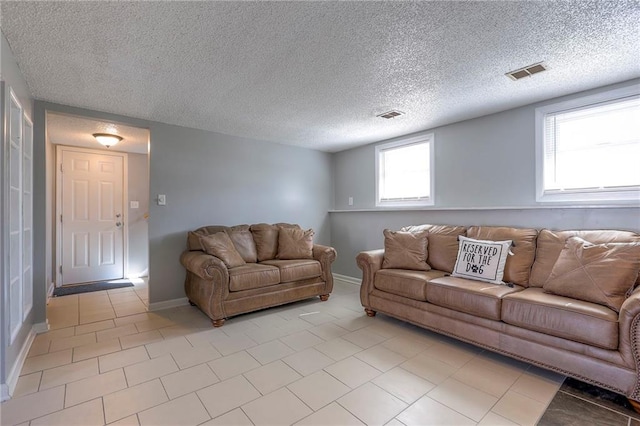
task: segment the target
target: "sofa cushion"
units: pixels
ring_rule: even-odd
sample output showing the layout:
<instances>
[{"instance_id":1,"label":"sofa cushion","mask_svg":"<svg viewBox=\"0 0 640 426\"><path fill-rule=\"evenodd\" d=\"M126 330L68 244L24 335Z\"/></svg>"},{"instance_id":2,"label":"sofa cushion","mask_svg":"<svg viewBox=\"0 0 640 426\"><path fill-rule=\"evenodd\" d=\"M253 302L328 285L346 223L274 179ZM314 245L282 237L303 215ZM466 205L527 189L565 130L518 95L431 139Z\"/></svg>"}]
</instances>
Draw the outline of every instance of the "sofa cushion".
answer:
<instances>
[{"instance_id":1,"label":"sofa cushion","mask_svg":"<svg viewBox=\"0 0 640 426\"><path fill-rule=\"evenodd\" d=\"M299 259L295 260L270 260L262 262L261 264L277 267L280 271L280 280L282 283L296 281L318 277L320 277L322 273L321 265L318 261L311 259Z\"/></svg>"},{"instance_id":2,"label":"sofa cushion","mask_svg":"<svg viewBox=\"0 0 640 426\"><path fill-rule=\"evenodd\" d=\"M458 255L452 276L488 282L498 284L504 284L503 279L505 264L512 245L512 240L502 241L477 240L461 236L458 237L460 241Z\"/></svg>"},{"instance_id":3,"label":"sofa cushion","mask_svg":"<svg viewBox=\"0 0 640 426\"><path fill-rule=\"evenodd\" d=\"M227 231L237 251L247 263L253 263L257 262L257 251L249 225L239 225L229 228Z\"/></svg>"},{"instance_id":4,"label":"sofa cushion","mask_svg":"<svg viewBox=\"0 0 640 426\"><path fill-rule=\"evenodd\" d=\"M421 270L426 271L432 269L427 263L428 248L427 231L417 232L417 233L398 231L392 231L386 228L383 232L384 236L384 256L382 266L383 269L398 269Z\"/></svg>"},{"instance_id":5,"label":"sofa cushion","mask_svg":"<svg viewBox=\"0 0 640 426\"><path fill-rule=\"evenodd\" d=\"M563 248L547 280L543 286L545 292L600 304L619 312L628 292L632 289L640 268L640 242L618 243L592 244L576 236L567 239Z\"/></svg>"},{"instance_id":6,"label":"sofa cushion","mask_svg":"<svg viewBox=\"0 0 640 426\"><path fill-rule=\"evenodd\" d=\"M204 249L199 239L203 236L211 235L220 232L226 232L229 228L226 226L221 226L215 225L213 226L207 226L196 229L198 230L188 232L188 238L187 242L188 246L188 250L193 251L199 250L204 252Z\"/></svg>"},{"instance_id":7,"label":"sofa cushion","mask_svg":"<svg viewBox=\"0 0 640 426\"><path fill-rule=\"evenodd\" d=\"M280 283L280 272L278 268L274 266L250 263L244 265L229 269L229 291L240 291L264 287L274 285Z\"/></svg>"},{"instance_id":8,"label":"sofa cushion","mask_svg":"<svg viewBox=\"0 0 640 426\"><path fill-rule=\"evenodd\" d=\"M478 226L468 227L467 236L475 239L492 240L513 240L513 245L511 249L513 255L508 257L505 267L503 281L513 283L527 287L529 284L529 278L531 269L536 253L536 241L538 234L537 229L521 228L500 227Z\"/></svg>"},{"instance_id":9,"label":"sofa cushion","mask_svg":"<svg viewBox=\"0 0 640 426\"><path fill-rule=\"evenodd\" d=\"M278 248L278 234L279 228L275 225L262 223L260 224L251 225L250 230L253 236L257 251L257 258L259 262L266 260L274 259L276 257Z\"/></svg>"},{"instance_id":10,"label":"sofa cushion","mask_svg":"<svg viewBox=\"0 0 640 426\"><path fill-rule=\"evenodd\" d=\"M428 231L428 254L427 263L434 269L447 272L452 273L456 262L458 250L458 236L464 236L466 233L466 227L460 226L438 225L425 224L421 225L409 226L401 228L401 231L413 232L415 233L424 231Z\"/></svg>"},{"instance_id":11,"label":"sofa cushion","mask_svg":"<svg viewBox=\"0 0 640 426\"><path fill-rule=\"evenodd\" d=\"M309 259L313 258L313 241L314 231L311 229L305 231L299 228L288 228L284 227L279 229L278 240L278 246L277 259L287 260L294 259Z\"/></svg>"},{"instance_id":12,"label":"sofa cushion","mask_svg":"<svg viewBox=\"0 0 640 426\"><path fill-rule=\"evenodd\" d=\"M427 301L439 306L494 320L500 320L502 299L506 295L522 291L523 287L515 285L511 287L503 285L499 285L450 276L446 276L429 281L427 288Z\"/></svg>"},{"instance_id":13,"label":"sofa cushion","mask_svg":"<svg viewBox=\"0 0 640 426\"><path fill-rule=\"evenodd\" d=\"M612 310L604 306L574 299L545 293L542 288L528 288L523 291L504 296L502 303L502 321L509 324L534 331L591 345L607 349L614 350L618 348L618 315Z\"/></svg>"},{"instance_id":14,"label":"sofa cushion","mask_svg":"<svg viewBox=\"0 0 640 426\"><path fill-rule=\"evenodd\" d=\"M227 268L232 268L243 265L246 263L235 248L232 241L226 232L219 232L214 234L200 237L201 243L206 253L216 257L223 261Z\"/></svg>"},{"instance_id":15,"label":"sofa cushion","mask_svg":"<svg viewBox=\"0 0 640 426\"><path fill-rule=\"evenodd\" d=\"M427 284L429 280L444 276L445 272L435 270L425 271L417 271L401 269L381 269L376 272L374 280L374 287L382 291L404 297L419 301L427 301Z\"/></svg>"},{"instance_id":16,"label":"sofa cushion","mask_svg":"<svg viewBox=\"0 0 640 426\"><path fill-rule=\"evenodd\" d=\"M640 235L632 232L612 230L574 230L556 231L544 229L539 232L535 261L531 270L530 285L534 287L542 287L547 280L564 246L567 239L572 236L576 236L593 244L598 244L624 242L640 242ZM640 275L635 283L640 284Z\"/></svg>"}]
</instances>

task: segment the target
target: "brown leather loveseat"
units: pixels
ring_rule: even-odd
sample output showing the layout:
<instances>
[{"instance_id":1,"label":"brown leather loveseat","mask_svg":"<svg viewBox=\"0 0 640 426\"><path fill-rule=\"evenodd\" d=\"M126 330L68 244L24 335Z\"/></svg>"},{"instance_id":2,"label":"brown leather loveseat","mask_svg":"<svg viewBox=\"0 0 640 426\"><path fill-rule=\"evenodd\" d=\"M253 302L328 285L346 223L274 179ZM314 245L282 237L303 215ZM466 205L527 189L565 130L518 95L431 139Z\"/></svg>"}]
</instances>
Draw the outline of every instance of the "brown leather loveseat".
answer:
<instances>
[{"instance_id":1,"label":"brown leather loveseat","mask_svg":"<svg viewBox=\"0 0 640 426\"><path fill-rule=\"evenodd\" d=\"M375 315L376 311L467 342L615 391L628 397L632 403L640 401L640 293L638 271L640 267L640 235L632 232L611 230L597 231L578 230L566 231L509 228L505 227L420 225L403 228L398 236L417 238L426 235L426 260L411 269L394 267L407 260L391 245L392 239L385 238L386 250L362 251L357 257L357 264L362 270L361 302L369 316ZM459 236L492 241L512 240L504 271L504 286L453 275L461 245ZM407 255L416 256L415 249Z\"/></svg>"},{"instance_id":2,"label":"brown leather loveseat","mask_svg":"<svg viewBox=\"0 0 640 426\"><path fill-rule=\"evenodd\" d=\"M313 230L304 231L298 225L282 224L262 224L231 226L206 226L188 233L188 250L181 255L180 261L186 269L185 291L190 303L197 306L211 318L214 326L222 326L227 317L318 296L324 301L328 299L333 287L331 265L337 255L333 248L313 243Z\"/></svg>"}]
</instances>

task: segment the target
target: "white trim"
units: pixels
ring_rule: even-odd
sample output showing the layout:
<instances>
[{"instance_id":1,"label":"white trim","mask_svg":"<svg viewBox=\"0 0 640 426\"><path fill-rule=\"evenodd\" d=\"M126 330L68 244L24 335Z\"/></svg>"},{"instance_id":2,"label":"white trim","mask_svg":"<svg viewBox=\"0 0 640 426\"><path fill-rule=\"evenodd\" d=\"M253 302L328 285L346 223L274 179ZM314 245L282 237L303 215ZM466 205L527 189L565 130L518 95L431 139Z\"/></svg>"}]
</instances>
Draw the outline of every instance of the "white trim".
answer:
<instances>
[{"instance_id":1,"label":"white trim","mask_svg":"<svg viewBox=\"0 0 640 426\"><path fill-rule=\"evenodd\" d=\"M12 204L11 199L11 175L13 165L11 159L12 139L18 139L19 161L18 167L19 182L18 186L19 192L17 203L20 209L18 220L19 238L18 268L19 274L19 289L18 300L12 300L11 288L13 279L10 267L5 268L5 279L6 285L2 286L6 288L4 303L7 310L9 345L13 344L24 323L23 308L23 295L24 275L22 258L24 246L23 206L23 182L24 178L23 171L23 124L24 110L12 87L7 86L9 95L8 107L5 112L6 120L6 145L3 149L6 156L5 162L7 171L6 182L4 189L7 193L6 206L3 219L3 225L7 225L5 237L10 245L11 234L17 232L10 229ZM17 138L12 131L12 122L14 118L12 112L15 106L18 110L19 125ZM19 323L13 324L10 306L16 303L19 304L18 311ZM10 265L12 261L10 248L6 253L6 265Z\"/></svg>"},{"instance_id":2,"label":"white trim","mask_svg":"<svg viewBox=\"0 0 640 426\"><path fill-rule=\"evenodd\" d=\"M179 298L160 302L150 303L147 311L153 312L151 311L157 311L181 306L188 305L188 298L184 297L185 298Z\"/></svg>"},{"instance_id":3,"label":"white trim","mask_svg":"<svg viewBox=\"0 0 640 426\"><path fill-rule=\"evenodd\" d=\"M129 185L128 174L128 153L119 153L123 155L123 193L122 191L123 203L122 213L123 221L123 278L127 278L129 273L129 200L128 189Z\"/></svg>"},{"instance_id":4,"label":"white trim","mask_svg":"<svg viewBox=\"0 0 640 426\"><path fill-rule=\"evenodd\" d=\"M34 261L33 250L34 232L33 221L34 187L34 160L33 123L24 111L22 123L23 127L22 134L23 139L22 144L22 154L23 168L22 173L23 177L22 190L22 202L23 206L22 213L22 246L23 257L22 262L24 263L24 251L25 242L24 234L25 230L24 209L25 190L24 186L24 164L27 159L24 155L26 135L30 135L30 155L29 159L31 170L30 182L32 187L29 190L31 200L30 205L31 206L29 230L31 237L28 245L31 249L30 257L31 282L27 283L27 287L31 286L31 297L28 305L25 309L25 299L24 290L22 295L23 313L23 322L31 312L33 308L34 284ZM21 267L23 291L25 285L24 280L25 268L23 263ZM30 128L30 132L26 132L27 128Z\"/></svg>"},{"instance_id":5,"label":"white trim","mask_svg":"<svg viewBox=\"0 0 640 426\"><path fill-rule=\"evenodd\" d=\"M47 319L43 322L37 323L32 326L32 330L37 334L41 334L49 331L50 327Z\"/></svg>"},{"instance_id":6,"label":"white trim","mask_svg":"<svg viewBox=\"0 0 640 426\"><path fill-rule=\"evenodd\" d=\"M430 206L435 205L435 138L434 133L429 133L396 140L375 146L375 204L377 208L396 208L401 207L412 208ZM406 146L420 143L429 143L429 155L430 193L428 199L421 201L414 200L396 201L380 201L380 155L382 151L398 147Z\"/></svg>"},{"instance_id":7,"label":"white trim","mask_svg":"<svg viewBox=\"0 0 640 426\"><path fill-rule=\"evenodd\" d=\"M3 402L11 398L10 397L9 387L7 384L3 383L1 384L0 385L0 402Z\"/></svg>"},{"instance_id":8,"label":"white trim","mask_svg":"<svg viewBox=\"0 0 640 426\"><path fill-rule=\"evenodd\" d=\"M361 285L361 279L345 275L335 273L331 274L333 275L334 279L339 280L346 283L359 286Z\"/></svg>"},{"instance_id":9,"label":"white trim","mask_svg":"<svg viewBox=\"0 0 640 426\"><path fill-rule=\"evenodd\" d=\"M123 187L122 191L123 205L122 215L123 219L123 264L122 279L127 278L128 268L128 262L129 244L128 237L129 233L128 200L128 154L124 152L84 148L60 145L56 145L56 180L55 184L56 200L56 213L54 218L55 234L56 258L55 273L56 279L54 283L54 287L60 287L62 284L62 278L60 268L62 260L62 227L59 220L62 213L62 174L61 170L62 160L62 151L68 151L81 152L90 154L120 156L123 160Z\"/></svg>"},{"instance_id":10,"label":"white trim","mask_svg":"<svg viewBox=\"0 0 640 426\"><path fill-rule=\"evenodd\" d=\"M14 392L23 366L36 335L42 332L42 323L38 323L33 325L28 335L23 344L17 357L6 378L6 383L2 384L0 392L0 401L4 401L10 398Z\"/></svg>"},{"instance_id":11,"label":"white trim","mask_svg":"<svg viewBox=\"0 0 640 426\"><path fill-rule=\"evenodd\" d=\"M53 220L53 226L55 230L55 253L56 263L54 266L55 277L54 284L54 288L58 287L62 285L61 268L62 244L62 228L60 218L62 206L62 182L61 169L62 159L61 146L56 145L55 174L55 214Z\"/></svg>"},{"instance_id":12,"label":"white trim","mask_svg":"<svg viewBox=\"0 0 640 426\"><path fill-rule=\"evenodd\" d=\"M535 180L536 188L535 192L536 202L563 206L579 203L588 204L601 203L607 205L635 206L640 205L640 192L637 188L633 190L579 190L557 191L545 191L544 182L544 167L545 163L544 140L545 117L550 114L565 112L575 109L583 109L597 104L640 95L640 88L637 84L628 86L568 100L539 107L535 109Z\"/></svg>"},{"instance_id":13,"label":"white trim","mask_svg":"<svg viewBox=\"0 0 640 426\"><path fill-rule=\"evenodd\" d=\"M546 210L553 209L557 210L574 209L624 209L628 208L635 209L639 209L640 205L618 204L611 204L595 205L589 204L579 205L575 204L569 205L550 205L520 206L506 206L484 207L449 207L415 208L390 208L384 209L380 208L364 209L338 210L329 210L329 213L353 213L376 212L392 212L415 211L488 211L519 210Z\"/></svg>"}]
</instances>

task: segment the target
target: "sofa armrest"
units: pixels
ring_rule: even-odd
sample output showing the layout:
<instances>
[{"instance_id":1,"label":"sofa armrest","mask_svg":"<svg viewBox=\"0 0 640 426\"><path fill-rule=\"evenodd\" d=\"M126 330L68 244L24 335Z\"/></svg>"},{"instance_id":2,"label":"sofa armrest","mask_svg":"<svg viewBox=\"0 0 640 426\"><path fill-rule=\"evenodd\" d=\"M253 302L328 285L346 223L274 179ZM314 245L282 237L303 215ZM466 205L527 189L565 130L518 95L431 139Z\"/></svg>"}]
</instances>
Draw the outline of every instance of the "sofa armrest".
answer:
<instances>
[{"instance_id":1,"label":"sofa armrest","mask_svg":"<svg viewBox=\"0 0 640 426\"><path fill-rule=\"evenodd\" d=\"M362 282L360 291L361 303L365 308L369 308L369 295L374 287L374 279L376 271L381 269L384 256L384 250L382 249L360 252L356 258L356 262L358 266L363 272Z\"/></svg>"},{"instance_id":2,"label":"sofa armrest","mask_svg":"<svg viewBox=\"0 0 640 426\"><path fill-rule=\"evenodd\" d=\"M213 280L218 277L222 283L228 283L229 277L226 265L218 258L200 251L186 251L181 254L180 260L181 264L189 271L201 278L207 280Z\"/></svg>"},{"instance_id":3,"label":"sofa armrest","mask_svg":"<svg viewBox=\"0 0 640 426\"><path fill-rule=\"evenodd\" d=\"M331 269L331 265L335 260L337 256L336 250L332 247L318 244L314 244L312 253L314 259L320 262L322 271L322 278L325 282L325 294L330 294L333 288L333 277Z\"/></svg>"},{"instance_id":4,"label":"sofa armrest","mask_svg":"<svg viewBox=\"0 0 640 426\"><path fill-rule=\"evenodd\" d=\"M329 265L336 259L337 255L336 250L332 247L327 246L318 244L313 244L313 258L318 261L324 264L325 263Z\"/></svg>"},{"instance_id":5,"label":"sofa armrest","mask_svg":"<svg viewBox=\"0 0 640 426\"><path fill-rule=\"evenodd\" d=\"M624 360L628 365L633 366L636 371L640 371L640 287L638 287L632 293L624 302L619 313L619 351ZM640 399L640 394L634 397L634 399Z\"/></svg>"},{"instance_id":6,"label":"sofa armrest","mask_svg":"<svg viewBox=\"0 0 640 426\"><path fill-rule=\"evenodd\" d=\"M227 316L224 307L224 301L228 298L229 292L229 275L228 270L223 262L219 258L206 254L201 251L184 251L180 258L181 264L186 268L187 272L184 285L186 295L190 302L196 305L207 315L214 321L225 319Z\"/></svg>"}]
</instances>

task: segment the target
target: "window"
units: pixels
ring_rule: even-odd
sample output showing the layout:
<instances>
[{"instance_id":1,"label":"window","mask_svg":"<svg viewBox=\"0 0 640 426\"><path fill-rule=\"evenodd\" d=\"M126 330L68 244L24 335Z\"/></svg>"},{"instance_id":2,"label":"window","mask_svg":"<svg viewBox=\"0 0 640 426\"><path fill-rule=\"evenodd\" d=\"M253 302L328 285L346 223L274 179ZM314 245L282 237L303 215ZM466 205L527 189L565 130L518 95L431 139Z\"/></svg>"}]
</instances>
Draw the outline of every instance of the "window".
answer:
<instances>
[{"instance_id":1,"label":"window","mask_svg":"<svg viewBox=\"0 0 640 426\"><path fill-rule=\"evenodd\" d=\"M434 205L434 173L433 160L434 138L433 134L429 134L376 146L376 207L405 207Z\"/></svg>"},{"instance_id":2,"label":"window","mask_svg":"<svg viewBox=\"0 0 640 426\"><path fill-rule=\"evenodd\" d=\"M540 202L590 202L595 203L622 202L640 202L640 101L640 94L637 87L628 87L543 107L536 109L537 189L536 199Z\"/></svg>"}]
</instances>

